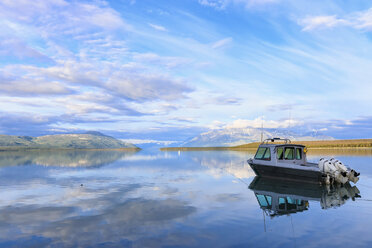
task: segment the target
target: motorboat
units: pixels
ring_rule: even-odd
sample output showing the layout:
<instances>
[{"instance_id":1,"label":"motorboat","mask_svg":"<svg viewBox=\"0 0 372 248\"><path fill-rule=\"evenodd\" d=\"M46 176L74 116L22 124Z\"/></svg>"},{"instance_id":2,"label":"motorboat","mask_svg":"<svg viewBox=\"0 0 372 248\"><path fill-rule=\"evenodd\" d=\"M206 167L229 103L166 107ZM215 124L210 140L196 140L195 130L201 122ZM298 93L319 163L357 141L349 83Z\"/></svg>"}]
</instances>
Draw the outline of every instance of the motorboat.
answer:
<instances>
[{"instance_id":1,"label":"motorboat","mask_svg":"<svg viewBox=\"0 0 372 248\"><path fill-rule=\"evenodd\" d=\"M321 158L318 163L308 162L306 157L307 149L304 145L298 144L292 144L289 139L273 138L265 140L260 144L254 157L248 160L248 163L257 176L269 177L284 178L296 181L303 181L324 184L344 184L350 181L356 183L359 179L359 173L343 164L342 162L334 158L327 159L325 158Z\"/></svg>"},{"instance_id":2,"label":"motorboat","mask_svg":"<svg viewBox=\"0 0 372 248\"><path fill-rule=\"evenodd\" d=\"M351 186L349 182L343 185L339 184L334 185L304 184L296 181L283 179L262 177L256 176L249 186L249 187L254 193L261 209L269 216L274 217L308 211L310 202L319 202L322 209L336 208L341 206L349 200L355 201L355 199L361 197L359 189L355 186Z\"/></svg>"}]
</instances>

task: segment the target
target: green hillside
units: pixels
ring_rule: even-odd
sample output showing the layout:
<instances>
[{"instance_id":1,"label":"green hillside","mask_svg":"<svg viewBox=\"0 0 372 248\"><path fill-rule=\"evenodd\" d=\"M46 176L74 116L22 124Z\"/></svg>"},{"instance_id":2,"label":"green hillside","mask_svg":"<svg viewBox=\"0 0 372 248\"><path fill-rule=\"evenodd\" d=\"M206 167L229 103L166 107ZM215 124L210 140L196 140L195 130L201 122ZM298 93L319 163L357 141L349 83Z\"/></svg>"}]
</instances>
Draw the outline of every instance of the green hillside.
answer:
<instances>
[{"instance_id":1,"label":"green hillside","mask_svg":"<svg viewBox=\"0 0 372 248\"><path fill-rule=\"evenodd\" d=\"M36 137L24 136L0 135L0 149L68 149L139 149L138 147L130 143L124 142L109 136L107 136L97 132L90 132L83 134L69 134L49 135Z\"/></svg>"}]
</instances>

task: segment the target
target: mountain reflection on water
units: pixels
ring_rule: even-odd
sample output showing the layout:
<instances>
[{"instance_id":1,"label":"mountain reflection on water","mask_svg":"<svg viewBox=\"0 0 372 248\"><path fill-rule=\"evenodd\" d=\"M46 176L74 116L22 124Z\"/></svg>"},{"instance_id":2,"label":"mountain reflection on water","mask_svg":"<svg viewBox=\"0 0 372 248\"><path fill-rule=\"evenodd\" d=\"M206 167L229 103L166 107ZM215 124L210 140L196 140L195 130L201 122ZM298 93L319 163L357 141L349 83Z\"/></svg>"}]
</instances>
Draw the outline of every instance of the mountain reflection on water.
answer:
<instances>
[{"instance_id":1,"label":"mountain reflection on water","mask_svg":"<svg viewBox=\"0 0 372 248\"><path fill-rule=\"evenodd\" d=\"M352 186L348 183L344 185L323 185L291 181L280 179L265 178L256 176L249 187L254 193L261 209L268 215L272 217L297 213L305 211L309 209L309 201L319 201L322 209L326 209L338 207L344 204L349 200L355 201L356 198L360 198L360 191L356 186Z\"/></svg>"},{"instance_id":2,"label":"mountain reflection on water","mask_svg":"<svg viewBox=\"0 0 372 248\"><path fill-rule=\"evenodd\" d=\"M256 151L248 152L220 151L164 152L142 150L137 153L125 153L117 151L84 151L9 152L0 154L0 247L269 247L295 247L301 243L301 247L318 247L325 244L329 247L367 247L372 245L370 231L372 227L371 202L372 196L372 170L371 155L341 156L343 161L362 173L358 188L333 189L281 186L272 182L258 181L246 161ZM285 197L287 210L292 207L289 197L301 205L304 211L266 219L266 229L264 229L262 211L255 193L273 197L273 193ZM363 196L358 199L356 194Z\"/></svg>"},{"instance_id":3,"label":"mountain reflection on water","mask_svg":"<svg viewBox=\"0 0 372 248\"><path fill-rule=\"evenodd\" d=\"M0 151L0 166L19 165L29 165L34 164L46 166L55 166L78 167L82 166L85 167L96 166L100 166L114 162L114 161L128 157L136 153L138 151L112 150L84 150L77 149L73 150L27 150L5 151Z\"/></svg>"}]
</instances>

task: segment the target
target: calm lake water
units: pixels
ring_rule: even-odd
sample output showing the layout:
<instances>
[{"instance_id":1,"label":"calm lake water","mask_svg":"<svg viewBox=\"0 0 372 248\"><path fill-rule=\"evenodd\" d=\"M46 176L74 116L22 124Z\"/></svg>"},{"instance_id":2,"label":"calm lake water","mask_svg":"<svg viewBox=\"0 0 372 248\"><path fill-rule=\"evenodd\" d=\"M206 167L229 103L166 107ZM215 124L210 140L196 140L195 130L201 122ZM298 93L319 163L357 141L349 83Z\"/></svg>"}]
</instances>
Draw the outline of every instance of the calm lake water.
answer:
<instances>
[{"instance_id":1,"label":"calm lake water","mask_svg":"<svg viewBox=\"0 0 372 248\"><path fill-rule=\"evenodd\" d=\"M115 151L54 151L0 152L0 247L322 247L372 247L372 150L316 150L309 153L309 161L316 161L321 157L336 157L361 173L360 180L356 185L330 189L324 187L294 184L256 178L246 161L254 152L211 151L195 152L174 152L144 151L130 153Z\"/></svg>"}]
</instances>

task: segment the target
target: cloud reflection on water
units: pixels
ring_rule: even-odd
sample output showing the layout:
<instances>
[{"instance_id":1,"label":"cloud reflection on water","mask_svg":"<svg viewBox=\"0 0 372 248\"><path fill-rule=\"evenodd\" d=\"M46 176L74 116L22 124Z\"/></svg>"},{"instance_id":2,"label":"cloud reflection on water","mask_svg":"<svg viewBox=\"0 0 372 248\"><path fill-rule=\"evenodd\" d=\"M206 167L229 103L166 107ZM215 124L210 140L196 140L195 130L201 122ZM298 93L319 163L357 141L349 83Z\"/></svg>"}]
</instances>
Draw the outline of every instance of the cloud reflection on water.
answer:
<instances>
[{"instance_id":1,"label":"cloud reflection on water","mask_svg":"<svg viewBox=\"0 0 372 248\"><path fill-rule=\"evenodd\" d=\"M17 163L21 166L0 166L0 247L48 246L53 247L184 247L220 247L247 246L266 247L265 240L275 247L293 244L293 234L289 228L287 215L268 223L268 234L263 233L262 211L258 205L256 197L239 179L249 184L253 178L251 171L243 161L253 155L249 153L227 151L209 152L157 153L141 151L128 157L124 156L103 166L41 166L31 163ZM309 199L311 208L307 211L292 216L298 240L307 240L308 235L323 239L316 230L323 230L323 235L328 235L336 230L348 237L360 233L364 235L367 231L356 228L358 223L357 219L369 212L368 202L348 201L338 209L322 210L319 204L314 204L314 199ZM344 157L352 163L364 159L365 166L370 162L364 157ZM101 162L115 153L99 153L98 158ZM7 156L18 161L26 161L20 152L15 156ZM372 197L365 188L360 188L363 197ZM339 226L350 225L350 234ZM65 153L67 157L64 161L71 161L70 153ZM362 176L368 174L368 169L362 169ZM75 157L91 156L84 153ZM26 152L24 155L27 159L31 154ZM53 153L41 156L53 157ZM334 217L338 221L333 227ZM28 161L42 161L36 158ZM370 221L367 215L364 221Z\"/></svg>"},{"instance_id":2,"label":"cloud reflection on water","mask_svg":"<svg viewBox=\"0 0 372 248\"><path fill-rule=\"evenodd\" d=\"M134 198L113 205L96 214L81 214L80 209L76 207L52 206L39 207L35 206L31 206L15 207L3 209L0 218L1 239L8 239L15 240L26 237L39 236L50 240L48 245L53 246L89 246L107 242L120 243L122 239L131 240L136 240L151 233L153 235L170 223L169 221L185 217L196 211L196 208L188 205L184 202L172 199L160 200L153 200L138 198ZM18 229L17 233L11 232Z\"/></svg>"}]
</instances>

